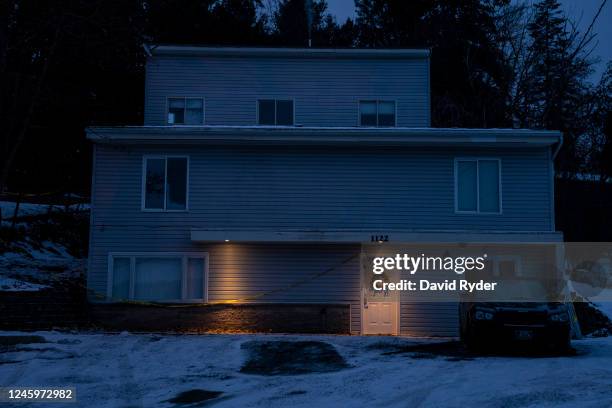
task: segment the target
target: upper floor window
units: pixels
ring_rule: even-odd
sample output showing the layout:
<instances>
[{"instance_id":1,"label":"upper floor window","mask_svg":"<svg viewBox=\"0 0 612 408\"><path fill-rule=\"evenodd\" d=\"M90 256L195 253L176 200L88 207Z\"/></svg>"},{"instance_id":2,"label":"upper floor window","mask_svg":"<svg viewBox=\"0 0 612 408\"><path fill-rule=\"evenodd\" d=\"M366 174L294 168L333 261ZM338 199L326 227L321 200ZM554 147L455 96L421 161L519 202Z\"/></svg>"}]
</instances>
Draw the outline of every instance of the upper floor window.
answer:
<instances>
[{"instance_id":1,"label":"upper floor window","mask_svg":"<svg viewBox=\"0 0 612 408\"><path fill-rule=\"evenodd\" d=\"M501 213L500 164L500 159L457 159L455 165L455 190L456 205L455 207L457 212L481 213Z\"/></svg>"},{"instance_id":2,"label":"upper floor window","mask_svg":"<svg viewBox=\"0 0 612 408\"><path fill-rule=\"evenodd\" d=\"M145 210L168 211L183 211L187 209L188 184L188 157L164 156L152 156L144 158L143 169L143 186L142 209Z\"/></svg>"},{"instance_id":3,"label":"upper floor window","mask_svg":"<svg viewBox=\"0 0 612 408\"><path fill-rule=\"evenodd\" d=\"M258 125L277 125L292 126L294 123L294 104L293 100L260 99L262 100L258 100L257 108L258 114Z\"/></svg>"},{"instance_id":4,"label":"upper floor window","mask_svg":"<svg viewBox=\"0 0 612 408\"><path fill-rule=\"evenodd\" d=\"M168 108L167 123L171 125L202 125L204 122L204 102L203 98L189 98L178 97L174 98L168 98Z\"/></svg>"},{"instance_id":5,"label":"upper floor window","mask_svg":"<svg viewBox=\"0 0 612 408\"><path fill-rule=\"evenodd\" d=\"M396 125L396 106L395 101L367 100L359 101L359 126L388 127L392 127Z\"/></svg>"}]
</instances>

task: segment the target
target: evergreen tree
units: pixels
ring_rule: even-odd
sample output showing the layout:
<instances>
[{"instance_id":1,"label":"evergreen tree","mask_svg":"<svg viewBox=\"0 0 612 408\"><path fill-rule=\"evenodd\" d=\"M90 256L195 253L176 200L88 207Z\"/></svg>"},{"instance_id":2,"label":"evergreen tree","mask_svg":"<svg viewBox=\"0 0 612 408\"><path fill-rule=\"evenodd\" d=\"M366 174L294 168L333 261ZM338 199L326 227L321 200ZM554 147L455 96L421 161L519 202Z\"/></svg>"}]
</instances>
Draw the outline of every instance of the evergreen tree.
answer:
<instances>
[{"instance_id":1,"label":"evergreen tree","mask_svg":"<svg viewBox=\"0 0 612 408\"><path fill-rule=\"evenodd\" d=\"M146 6L147 22L146 31L150 38L150 42L155 43L218 45L256 45L265 44L267 40L265 27L266 16L258 12L262 6L260 0L203 0L191 1L169 0L147 0Z\"/></svg>"},{"instance_id":2,"label":"evergreen tree","mask_svg":"<svg viewBox=\"0 0 612 408\"><path fill-rule=\"evenodd\" d=\"M309 33L312 47L329 47L352 46L353 26L350 20L342 26L338 25L334 17L327 12L327 4L325 0L280 0L273 15L274 29L273 35L275 44L283 46L308 47ZM307 14L308 7L311 13L310 20Z\"/></svg>"},{"instance_id":3,"label":"evergreen tree","mask_svg":"<svg viewBox=\"0 0 612 408\"><path fill-rule=\"evenodd\" d=\"M503 89L509 71L502 59L500 50L495 40L495 9L507 1L490 1L468 0L456 1L430 0L414 1L392 0L356 0L359 47L427 47L432 49L431 65L432 121L433 126L452 127L499 127L508 125Z\"/></svg>"},{"instance_id":4,"label":"evergreen tree","mask_svg":"<svg viewBox=\"0 0 612 408\"><path fill-rule=\"evenodd\" d=\"M521 109L523 115L521 123L524 127L560 130L564 135L564 142L557 164L563 174L574 174L580 170L581 161L578 149L579 138L585 131L585 126L588 120L584 116L589 86L587 79L591 71L591 64L584 55L586 43L581 38L578 32L570 29L571 25L567 17L562 12L558 0L543 0L535 4L533 21L527 26L532 41L527 51L529 56L523 103Z\"/></svg>"}]
</instances>

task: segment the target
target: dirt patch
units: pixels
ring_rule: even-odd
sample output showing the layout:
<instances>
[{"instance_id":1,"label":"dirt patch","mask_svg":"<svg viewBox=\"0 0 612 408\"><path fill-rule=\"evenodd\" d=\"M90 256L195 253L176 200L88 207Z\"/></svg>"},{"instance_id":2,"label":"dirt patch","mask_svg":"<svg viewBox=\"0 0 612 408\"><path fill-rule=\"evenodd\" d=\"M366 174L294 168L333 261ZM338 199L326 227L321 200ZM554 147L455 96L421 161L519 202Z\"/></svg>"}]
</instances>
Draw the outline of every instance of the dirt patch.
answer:
<instances>
[{"instance_id":1,"label":"dirt patch","mask_svg":"<svg viewBox=\"0 0 612 408\"><path fill-rule=\"evenodd\" d=\"M350 367L333 346L325 342L317 341L248 341L240 347L248 353L247 361L240 371L248 374L271 375L290 375L331 372L337 371Z\"/></svg>"},{"instance_id":2,"label":"dirt patch","mask_svg":"<svg viewBox=\"0 0 612 408\"><path fill-rule=\"evenodd\" d=\"M22 344L47 343L44 337L36 335L16 335L14 336L0 336L0 346L14 346Z\"/></svg>"},{"instance_id":3,"label":"dirt patch","mask_svg":"<svg viewBox=\"0 0 612 408\"><path fill-rule=\"evenodd\" d=\"M285 395L289 396L302 395L303 395L307 393L307 391L303 390L294 390L289 392Z\"/></svg>"},{"instance_id":4,"label":"dirt patch","mask_svg":"<svg viewBox=\"0 0 612 408\"><path fill-rule=\"evenodd\" d=\"M217 391L212 391L200 389L192 389L194 390L185 391L180 393L176 396L163 402L168 402L181 405L189 405L198 403L206 401L217 398L224 393Z\"/></svg>"}]
</instances>

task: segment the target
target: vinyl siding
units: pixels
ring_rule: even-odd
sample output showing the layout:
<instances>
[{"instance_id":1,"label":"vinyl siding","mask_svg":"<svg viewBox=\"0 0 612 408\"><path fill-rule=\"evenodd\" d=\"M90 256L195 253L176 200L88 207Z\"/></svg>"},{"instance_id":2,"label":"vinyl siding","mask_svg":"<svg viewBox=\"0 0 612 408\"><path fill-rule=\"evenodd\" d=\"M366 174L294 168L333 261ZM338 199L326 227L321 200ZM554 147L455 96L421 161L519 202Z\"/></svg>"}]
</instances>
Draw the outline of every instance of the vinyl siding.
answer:
<instances>
[{"instance_id":1,"label":"vinyl siding","mask_svg":"<svg viewBox=\"0 0 612 408\"><path fill-rule=\"evenodd\" d=\"M412 302L403 300L400 305L400 335L420 337L436 336L447 337L455 337L459 336L459 307L457 302L442 302L432 303Z\"/></svg>"},{"instance_id":2,"label":"vinyl siding","mask_svg":"<svg viewBox=\"0 0 612 408\"><path fill-rule=\"evenodd\" d=\"M386 60L364 59L268 58L214 57L178 57L156 56L148 59L146 69L145 112L145 125L166 125L167 98L175 96L200 97L205 98L205 125L257 125L256 110L256 99L274 98L294 100L295 113L294 124L306 126L358 126L358 101L366 99L396 100L397 126L414 127L426 127L430 125L429 69L428 59L408 59Z\"/></svg>"},{"instance_id":3,"label":"vinyl siding","mask_svg":"<svg viewBox=\"0 0 612 408\"><path fill-rule=\"evenodd\" d=\"M96 224L145 226L159 228L182 225L186 228L295 228L318 229L366 228L416 230L464 230L551 231L549 168L546 149L520 149L503 151L452 149L441 150L418 148L392 149L287 148L261 147L244 148L202 147L175 148L111 147L99 145L97 149L95 198ZM141 175L143 154L166 154L190 156L190 192L188 212L164 213L141 212ZM502 214L455 214L454 209L454 158L479 156L500 158L502 170Z\"/></svg>"},{"instance_id":4,"label":"vinyl siding","mask_svg":"<svg viewBox=\"0 0 612 408\"><path fill-rule=\"evenodd\" d=\"M241 244L235 243L201 244L190 241L190 228L271 228L340 229L345 228L423 230L465 230L548 231L552 229L549 156L546 148L510 149L496 152L489 149L379 148L317 148L210 146L157 147L96 145L95 156L92 226L88 288L98 294L105 295L107 280L107 257L110 252L200 251L209 253L209 301L240 299L250 302L298 302L351 304L351 327L354 334L360 331L360 312L359 257L343 263L360 249L358 245ZM454 158L464 156L500 157L502 169L503 214L499 215L467 215L454 213ZM190 159L189 212L165 213L140 211L142 160L144 154L188 155ZM456 334L457 306L425 308L421 305L411 305L405 298L401 308L401 334ZM329 272L313 281L292 285L330 268Z\"/></svg>"}]
</instances>

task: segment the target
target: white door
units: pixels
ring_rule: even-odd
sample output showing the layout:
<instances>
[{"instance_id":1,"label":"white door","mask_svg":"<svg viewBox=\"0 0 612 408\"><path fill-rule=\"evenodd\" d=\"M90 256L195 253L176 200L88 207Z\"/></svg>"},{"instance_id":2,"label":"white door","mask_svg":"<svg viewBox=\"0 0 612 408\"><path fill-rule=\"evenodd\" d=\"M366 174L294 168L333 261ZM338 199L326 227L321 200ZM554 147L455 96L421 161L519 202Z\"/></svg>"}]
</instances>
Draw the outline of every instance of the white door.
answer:
<instances>
[{"instance_id":1,"label":"white door","mask_svg":"<svg viewBox=\"0 0 612 408\"><path fill-rule=\"evenodd\" d=\"M397 334L398 320L398 306L397 302L368 302L363 308L364 334L395 335Z\"/></svg>"}]
</instances>

